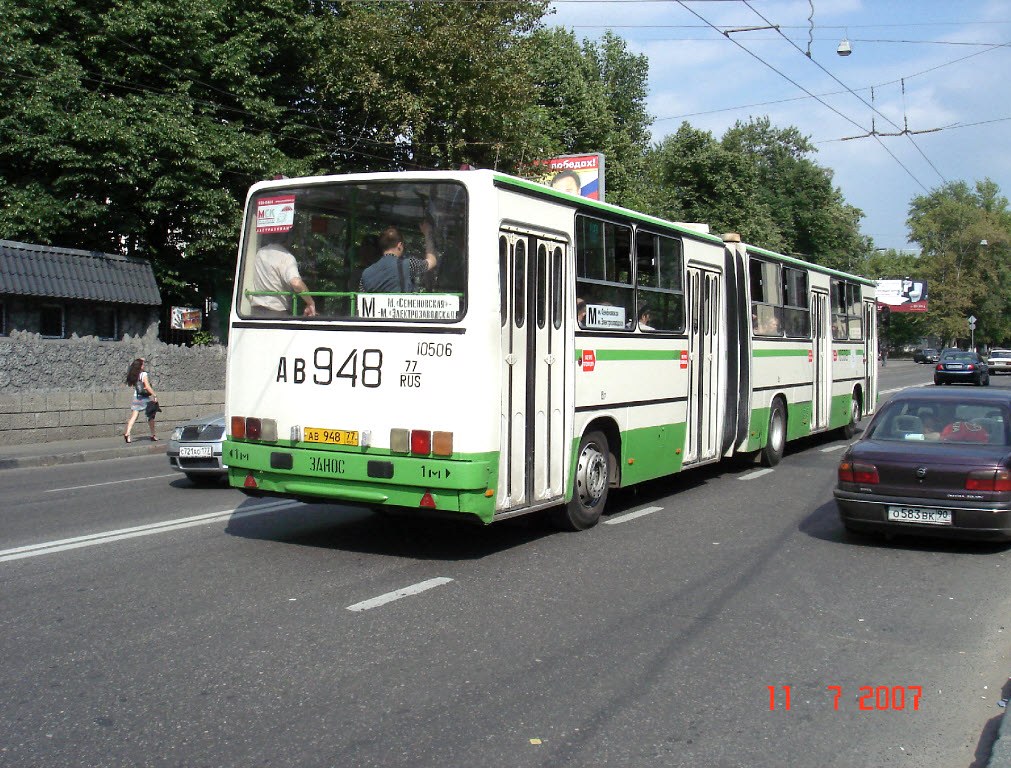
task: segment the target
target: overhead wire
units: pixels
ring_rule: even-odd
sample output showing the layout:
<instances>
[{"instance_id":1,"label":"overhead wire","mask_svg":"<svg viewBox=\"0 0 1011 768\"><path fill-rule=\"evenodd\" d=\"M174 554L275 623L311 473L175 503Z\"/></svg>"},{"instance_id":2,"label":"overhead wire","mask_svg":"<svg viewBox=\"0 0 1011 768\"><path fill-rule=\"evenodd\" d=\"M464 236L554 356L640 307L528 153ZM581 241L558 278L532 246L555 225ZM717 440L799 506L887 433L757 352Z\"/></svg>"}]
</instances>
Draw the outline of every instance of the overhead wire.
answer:
<instances>
[{"instance_id":1,"label":"overhead wire","mask_svg":"<svg viewBox=\"0 0 1011 768\"><path fill-rule=\"evenodd\" d=\"M848 122L866 132L868 130L855 120L842 112L766 61L726 33L720 31L718 27L707 20L693 9L688 7L683 0L675 0L681 7L707 24L714 30L723 34L740 49L823 105L828 109ZM898 157L879 140L879 144L893 159L926 193L930 191Z\"/></svg>"},{"instance_id":2,"label":"overhead wire","mask_svg":"<svg viewBox=\"0 0 1011 768\"><path fill-rule=\"evenodd\" d=\"M883 118L906 136L923 158L938 175L943 183L947 183L947 179L908 133L908 128L904 131L886 115L878 110L872 103L868 103L865 99L854 91L819 62L808 55L809 60L813 62L818 68L845 89L849 93L874 112ZM768 24L772 24L770 20L752 6L750 0L743 0L745 6ZM797 50L803 54L805 52L777 28L777 32ZM872 124L872 131L868 133L883 147L885 147L879 135L874 132ZM905 96L904 81L903 83L903 100Z\"/></svg>"},{"instance_id":3,"label":"overhead wire","mask_svg":"<svg viewBox=\"0 0 1011 768\"><path fill-rule=\"evenodd\" d=\"M899 84L903 79L908 80L966 60L970 58L1002 48L1011 46L1011 43L999 43L986 50L975 52L966 56L959 57L910 75L897 79L855 89L859 91L883 87L888 85ZM799 96L783 99L742 105L665 117L656 118L654 122L679 119L741 109L805 100L809 96ZM846 91L833 91L819 94L823 96L838 95Z\"/></svg>"}]
</instances>

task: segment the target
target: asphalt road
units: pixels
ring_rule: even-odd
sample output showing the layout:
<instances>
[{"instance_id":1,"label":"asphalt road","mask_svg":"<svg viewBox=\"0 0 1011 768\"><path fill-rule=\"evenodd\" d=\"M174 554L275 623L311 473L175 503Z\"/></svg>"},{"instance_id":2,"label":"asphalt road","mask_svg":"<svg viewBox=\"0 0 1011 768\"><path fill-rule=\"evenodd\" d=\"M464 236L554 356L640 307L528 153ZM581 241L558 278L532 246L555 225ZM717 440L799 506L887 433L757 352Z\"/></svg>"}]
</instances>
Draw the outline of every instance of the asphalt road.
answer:
<instances>
[{"instance_id":1,"label":"asphalt road","mask_svg":"<svg viewBox=\"0 0 1011 768\"><path fill-rule=\"evenodd\" d=\"M393 520L340 507L250 501L228 488L194 488L159 456L0 472L0 759L0 766L911 766L983 766L1009 672L1011 547L905 539L888 542L847 536L838 523L830 491L843 440L822 437L794 447L775 471L721 465L613 495L605 523L586 533L561 534L530 518L484 527ZM883 390L929 380L929 368L892 361L884 371Z\"/></svg>"}]
</instances>

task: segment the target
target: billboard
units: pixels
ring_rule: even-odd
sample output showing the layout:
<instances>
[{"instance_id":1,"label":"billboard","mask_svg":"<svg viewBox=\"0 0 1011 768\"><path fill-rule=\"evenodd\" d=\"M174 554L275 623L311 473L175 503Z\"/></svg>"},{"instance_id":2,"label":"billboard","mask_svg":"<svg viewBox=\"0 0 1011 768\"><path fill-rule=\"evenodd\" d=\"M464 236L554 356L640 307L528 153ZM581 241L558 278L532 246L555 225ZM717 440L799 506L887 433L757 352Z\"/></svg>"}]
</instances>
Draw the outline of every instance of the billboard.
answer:
<instances>
[{"instance_id":1,"label":"billboard","mask_svg":"<svg viewBox=\"0 0 1011 768\"><path fill-rule=\"evenodd\" d=\"M877 280L876 300L878 308L887 307L892 312L928 312L928 289L926 280L900 279Z\"/></svg>"},{"instance_id":2,"label":"billboard","mask_svg":"<svg viewBox=\"0 0 1011 768\"><path fill-rule=\"evenodd\" d=\"M171 309L170 327L175 330L187 330L194 331L201 330L203 316L202 312L199 308L181 307L172 306Z\"/></svg>"},{"instance_id":3,"label":"billboard","mask_svg":"<svg viewBox=\"0 0 1011 768\"><path fill-rule=\"evenodd\" d=\"M578 155L564 155L532 163L532 176L539 182L559 190L596 200L603 201L605 189L604 179L605 163L603 153L589 153Z\"/></svg>"}]
</instances>

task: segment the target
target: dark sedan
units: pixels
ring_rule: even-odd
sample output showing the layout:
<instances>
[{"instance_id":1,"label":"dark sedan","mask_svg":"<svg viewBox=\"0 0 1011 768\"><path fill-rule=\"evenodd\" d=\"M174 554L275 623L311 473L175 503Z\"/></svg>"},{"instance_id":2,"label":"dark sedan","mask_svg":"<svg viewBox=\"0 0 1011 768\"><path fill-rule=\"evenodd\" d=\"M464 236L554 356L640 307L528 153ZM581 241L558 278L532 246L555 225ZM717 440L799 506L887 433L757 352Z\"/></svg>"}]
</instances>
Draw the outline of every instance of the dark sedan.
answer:
<instances>
[{"instance_id":1,"label":"dark sedan","mask_svg":"<svg viewBox=\"0 0 1011 768\"><path fill-rule=\"evenodd\" d=\"M1000 540L1011 540L1011 390L940 390L933 388L914 388L898 393L877 412L862 437L848 448L838 467L838 482L834 493L842 523L848 531L893 534L899 533Z\"/></svg>"},{"instance_id":2,"label":"dark sedan","mask_svg":"<svg viewBox=\"0 0 1011 768\"><path fill-rule=\"evenodd\" d=\"M936 349L930 348L923 348L915 351L913 357L914 362L919 363L930 363L937 362L940 356L940 352Z\"/></svg>"},{"instance_id":3,"label":"dark sedan","mask_svg":"<svg viewBox=\"0 0 1011 768\"><path fill-rule=\"evenodd\" d=\"M978 386L988 386L990 382L989 369L985 360L975 352L954 350L943 352L935 368L934 375L934 385L957 383L972 383Z\"/></svg>"}]
</instances>

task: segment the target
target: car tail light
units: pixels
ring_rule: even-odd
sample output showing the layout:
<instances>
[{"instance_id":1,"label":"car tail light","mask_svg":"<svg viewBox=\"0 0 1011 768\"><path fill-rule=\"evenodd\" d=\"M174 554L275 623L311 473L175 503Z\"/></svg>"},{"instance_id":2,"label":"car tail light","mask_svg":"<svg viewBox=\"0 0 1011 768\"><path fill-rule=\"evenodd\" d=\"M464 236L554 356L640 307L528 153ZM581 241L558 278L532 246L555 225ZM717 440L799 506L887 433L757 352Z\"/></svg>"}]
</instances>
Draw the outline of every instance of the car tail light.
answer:
<instances>
[{"instance_id":1,"label":"car tail light","mask_svg":"<svg viewBox=\"0 0 1011 768\"><path fill-rule=\"evenodd\" d=\"M967 370L971 371L975 370L975 365L973 364L969 364L965 367L967 367Z\"/></svg>"},{"instance_id":2,"label":"car tail light","mask_svg":"<svg viewBox=\"0 0 1011 768\"><path fill-rule=\"evenodd\" d=\"M838 478L840 482L855 483L867 485L879 483L879 477L877 468L873 465L843 460L840 464L838 470Z\"/></svg>"},{"instance_id":3,"label":"car tail light","mask_svg":"<svg viewBox=\"0 0 1011 768\"><path fill-rule=\"evenodd\" d=\"M965 483L965 489L975 491L1004 492L1011 491L1011 472L1005 468L996 470L979 470L968 473Z\"/></svg>"},{"instance_id":4,"label":"car tail light","mask_svg":"<svg viewBox=\"0 0 1011 768\"><path fill-rule=\"evenodd\" d=\"M939 371L943 371L943 365L940 363L938 363L935 370Z\"/></svg>"}]
</instances>

